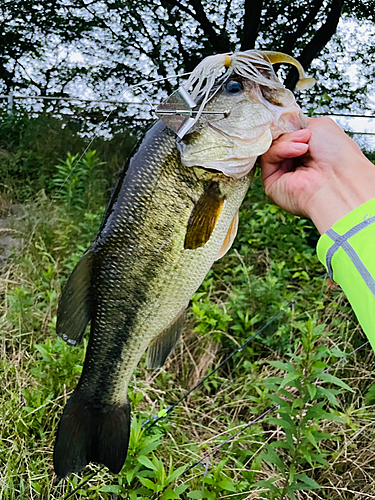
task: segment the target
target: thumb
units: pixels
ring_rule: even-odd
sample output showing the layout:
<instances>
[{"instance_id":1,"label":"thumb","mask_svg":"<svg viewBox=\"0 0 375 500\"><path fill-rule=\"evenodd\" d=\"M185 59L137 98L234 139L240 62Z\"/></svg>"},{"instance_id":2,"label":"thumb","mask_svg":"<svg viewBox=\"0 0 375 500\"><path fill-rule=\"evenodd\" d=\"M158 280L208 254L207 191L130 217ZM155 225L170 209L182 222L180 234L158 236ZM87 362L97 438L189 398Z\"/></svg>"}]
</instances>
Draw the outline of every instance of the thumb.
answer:
<instances>
[{"instance_id":1,"label":"thumb","mask_svg":"<svg viewBox=\"0 0 375 500\"><path fill-rule=\"evenodd\" d=\"M311 131L304 129L295 132L282 135L280 138L274 141L271 147L261 158L260 164L262 172L262 179L263 183L267 183L272 180L273 182L292 169L293 163L292 159L304 155L308 150L308 142L311 136Z\"/></svg>"}]
</instances>

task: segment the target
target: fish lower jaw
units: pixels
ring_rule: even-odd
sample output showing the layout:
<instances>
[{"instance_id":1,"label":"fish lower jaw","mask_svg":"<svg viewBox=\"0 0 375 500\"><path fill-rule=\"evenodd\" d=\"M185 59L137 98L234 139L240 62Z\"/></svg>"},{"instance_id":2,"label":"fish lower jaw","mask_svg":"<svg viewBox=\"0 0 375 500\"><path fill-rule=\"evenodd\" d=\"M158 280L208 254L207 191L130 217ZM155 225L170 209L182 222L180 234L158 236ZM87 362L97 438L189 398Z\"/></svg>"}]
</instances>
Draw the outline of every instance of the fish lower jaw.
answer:
<instances>
[{"instance_id":1,"label":"fish lower jaw","mask_svg":"<svg viewBox=\"0 0 375 500\"><path fill-rule=\"evenodd\" d=\"M220 175L224 174L226 177L234 179L240 179L244 177L250 173L256 162L258 155L248 158L230 158L222 160L218 160L208 161L201 165L192 164L187 166L197 167L201 167L203 169L211 171L216 171Z\"/></svg>"}]
</instances>

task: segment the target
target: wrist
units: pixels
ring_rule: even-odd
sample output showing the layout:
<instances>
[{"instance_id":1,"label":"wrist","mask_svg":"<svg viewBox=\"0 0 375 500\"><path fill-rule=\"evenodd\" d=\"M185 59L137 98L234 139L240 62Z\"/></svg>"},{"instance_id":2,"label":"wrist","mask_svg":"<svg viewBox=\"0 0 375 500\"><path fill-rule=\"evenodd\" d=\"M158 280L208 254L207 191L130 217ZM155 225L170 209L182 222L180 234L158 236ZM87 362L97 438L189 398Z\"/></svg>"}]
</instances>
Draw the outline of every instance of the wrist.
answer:
<instances>
[{"instance_id":1,"label":"wrist","mask_svg":"<svg viewBox=\"0 0 375 500\"><path fill-rule=\"evenodd\" d=\"M345 169L338 170L331 175L322 186L310 199L306 213L310 217L320 234L324 233L338 221L346 215L364 203L375 198L375 167L370 161L363 157L357 163L356 168L345 171Z\"/></svg>"}]
</instances>

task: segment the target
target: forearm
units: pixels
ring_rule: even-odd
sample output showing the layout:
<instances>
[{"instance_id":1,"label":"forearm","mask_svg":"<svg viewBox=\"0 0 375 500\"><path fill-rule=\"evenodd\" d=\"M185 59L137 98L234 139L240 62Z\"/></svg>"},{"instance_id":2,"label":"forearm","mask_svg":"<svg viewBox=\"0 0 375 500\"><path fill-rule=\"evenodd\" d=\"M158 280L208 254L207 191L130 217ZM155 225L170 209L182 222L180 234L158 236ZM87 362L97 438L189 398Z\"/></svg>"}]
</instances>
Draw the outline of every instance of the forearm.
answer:
<instances>
[{"instance_id":1,"label":"forearm","mask_svg":"<svg viewBox=\"0 0 375 500\"><path fill-rule=\"evenodd\" d=\"M358 207L375 197L375 166L366 158L361 153L361 157L353 158L353 169L341 169L339 164L336 169L332 169L329 176L320 189L309 199L307 211L309 216L312 220L320 233L323 234L338 221Z\"/></svg>"},{"instance_id":2,"label":"forearm","mask_svg":"<svg viewBox=\"0 0 375 500\"><path fill-rule=\"evenodd\" d=\"M318 257L325 266L331 278L339 284L345 293L357 317L360 324L375 351L375 198L361 205L341 219L319 239L317 249Z\"/></svg>"}]
</instances>

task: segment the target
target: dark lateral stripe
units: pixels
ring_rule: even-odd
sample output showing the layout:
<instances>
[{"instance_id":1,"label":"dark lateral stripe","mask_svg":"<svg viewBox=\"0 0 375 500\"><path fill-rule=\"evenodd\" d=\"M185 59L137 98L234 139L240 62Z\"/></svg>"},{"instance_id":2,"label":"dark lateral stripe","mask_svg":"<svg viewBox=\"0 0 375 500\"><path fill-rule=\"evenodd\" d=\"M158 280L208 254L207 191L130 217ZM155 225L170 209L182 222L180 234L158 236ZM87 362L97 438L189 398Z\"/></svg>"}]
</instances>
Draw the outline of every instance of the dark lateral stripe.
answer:
<instances>
[{"instance_id":1,"label":"dark lateral stripe","mask_svg":"<svg viewBox=\"0 0 375 500\"><path fill-rule=\"evenodd\" d=\"M342 235L337 234L333 229L329 229L326 234L335 242L328 250L326 256L326 261L328 273L331 279L333 279L332 260L334 254L340 247L344 250L354 265L369 289L375 298L375 280L355 250L348 241L348 239L373 223L375 223L375 216L370 218L369 218L358 224Z\"/></svg>"}]
</instances>

